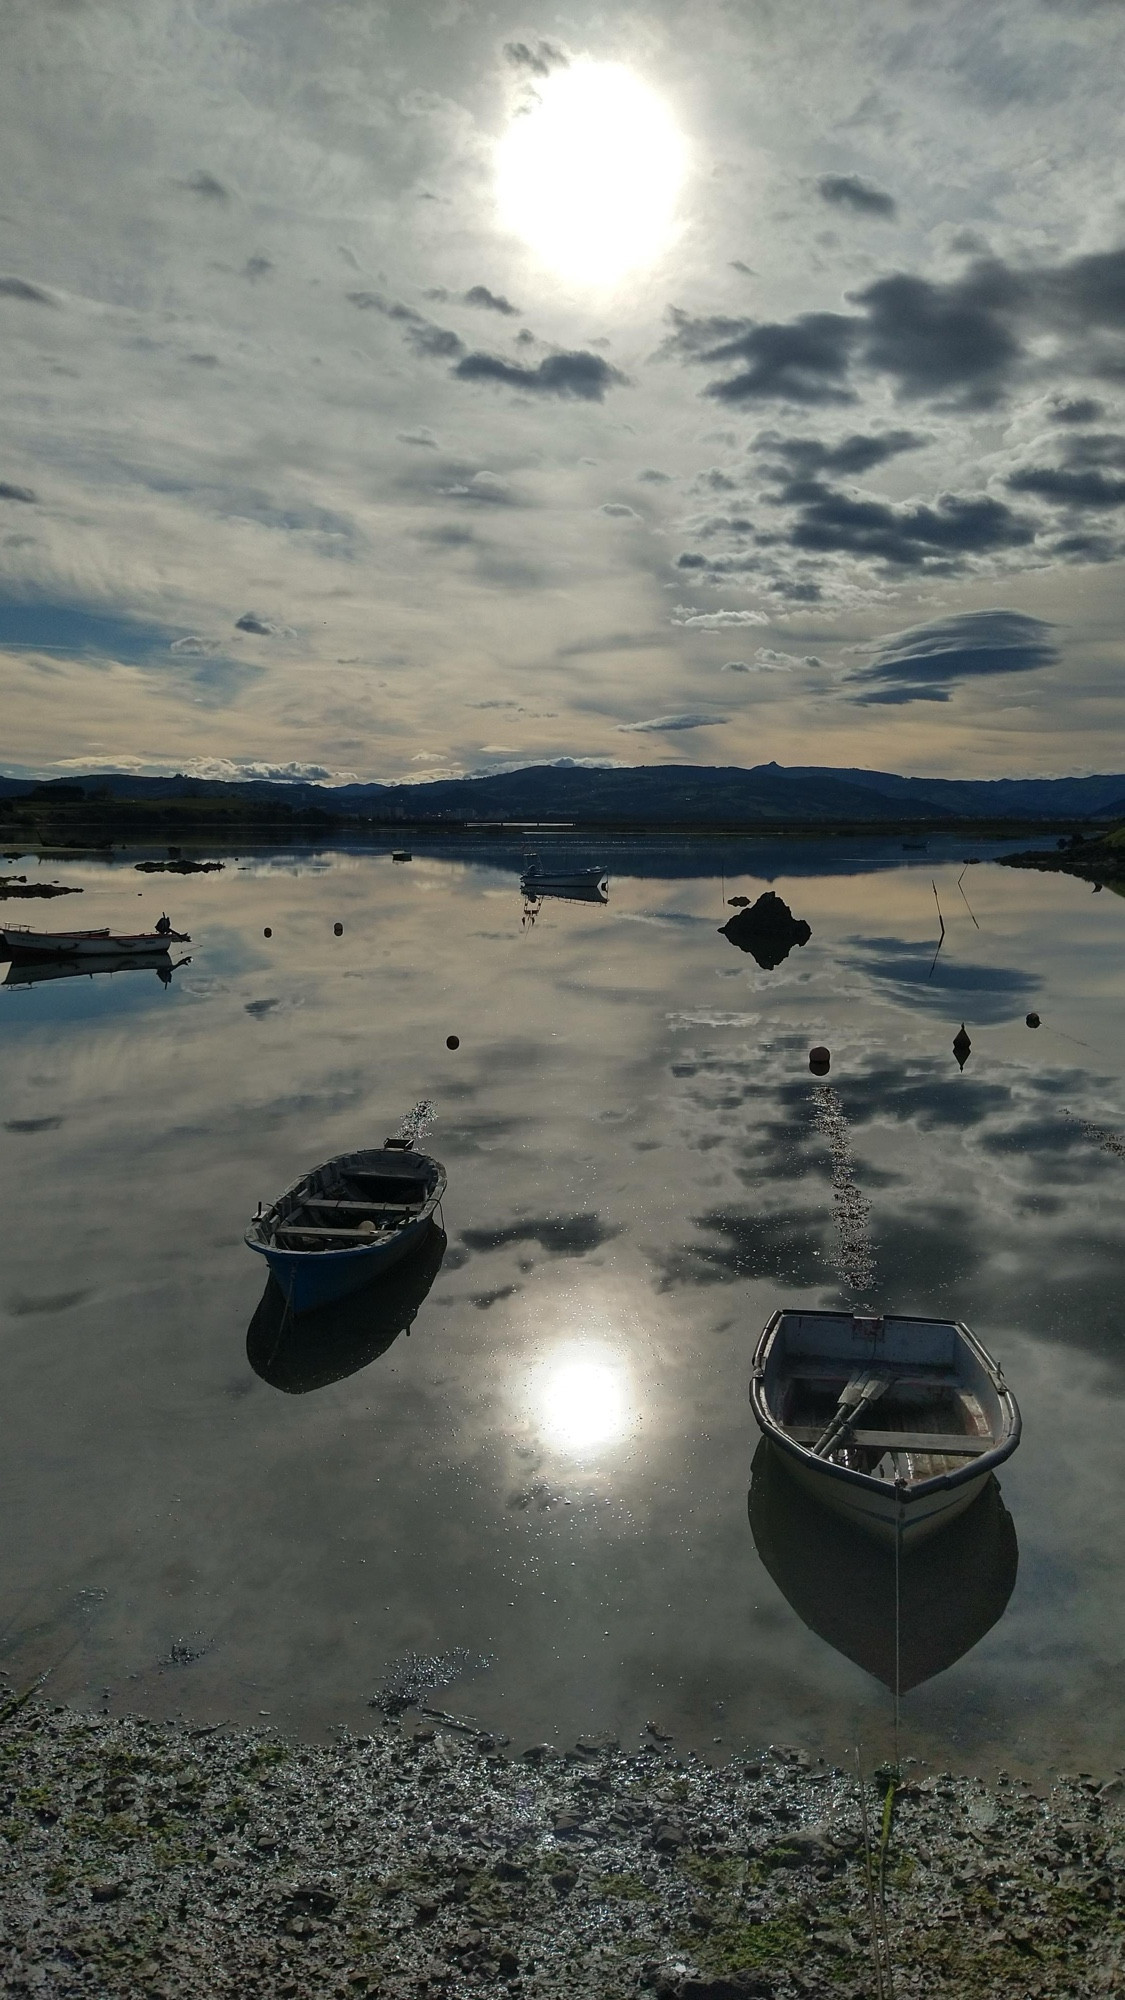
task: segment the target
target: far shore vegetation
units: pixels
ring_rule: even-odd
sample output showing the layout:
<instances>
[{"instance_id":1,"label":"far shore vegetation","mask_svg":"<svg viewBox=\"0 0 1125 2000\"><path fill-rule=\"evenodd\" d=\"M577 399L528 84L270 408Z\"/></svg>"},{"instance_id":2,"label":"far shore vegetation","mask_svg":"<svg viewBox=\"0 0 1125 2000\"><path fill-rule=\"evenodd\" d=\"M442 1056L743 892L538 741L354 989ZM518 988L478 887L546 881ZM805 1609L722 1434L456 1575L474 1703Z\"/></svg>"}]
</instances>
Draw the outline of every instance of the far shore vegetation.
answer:
<instances>
[{"instance_id":1,"label":"far shore vegetation","mask_svg":"<svg viewBox=\"0 0 1125 2000\"><path fill-rule=\"evenodd\" d=\"M0 797L0 849L109 853L116 846L142 846L183 840L210 845L238 842L308 841L334 833L382 838L425 833L510 836L528 831L550 838L589 835L761 836L812 839L857 837L908 840L911 844L956 833L967 839L1031 836L1058 843L1042 854L1008 857L1016 863L1087 874L1092 867L1125 873L1125 827L1107 831L1096 822L1047 820L1034 817L876 821L770 817L659 819L604 815L566 821L498 820L445 811L410 817L400 805L386 812L329 811L324 806L235 793L129 798L75 785L45 784L21 796Z\"/></svg>"}]
</instances>

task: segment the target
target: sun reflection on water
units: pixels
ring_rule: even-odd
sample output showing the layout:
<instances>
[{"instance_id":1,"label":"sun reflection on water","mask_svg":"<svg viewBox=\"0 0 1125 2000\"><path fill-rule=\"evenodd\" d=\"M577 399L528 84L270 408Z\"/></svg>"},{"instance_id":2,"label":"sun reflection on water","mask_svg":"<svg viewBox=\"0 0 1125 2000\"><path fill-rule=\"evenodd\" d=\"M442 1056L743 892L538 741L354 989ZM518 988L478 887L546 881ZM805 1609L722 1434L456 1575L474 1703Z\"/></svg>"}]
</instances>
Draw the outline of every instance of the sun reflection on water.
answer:
<instances>
[{"instance_id":1,"label":"sun reflection on water","mask_svg":"<svg viewBox=\"0 0 1125 2000\"><path fill-rule=\"evenodd\" d=\"M636 1425L629 1375L618 1354L600 1343L570 1341L555 1348L536 1368L532 1382L532 1401L541 1436L546 1444L563 1451L586 1454L623 1440Z\"/></svg>"}]
</instances>

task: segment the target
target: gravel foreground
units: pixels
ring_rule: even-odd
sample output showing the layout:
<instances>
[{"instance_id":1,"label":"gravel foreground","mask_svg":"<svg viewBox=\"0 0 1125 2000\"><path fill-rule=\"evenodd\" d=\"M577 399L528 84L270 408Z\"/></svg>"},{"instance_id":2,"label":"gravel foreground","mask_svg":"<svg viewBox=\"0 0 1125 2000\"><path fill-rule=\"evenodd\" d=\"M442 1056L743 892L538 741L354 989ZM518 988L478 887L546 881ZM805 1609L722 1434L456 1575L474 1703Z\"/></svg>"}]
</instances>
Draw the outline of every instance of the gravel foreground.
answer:
<instances>
[{"instance_id":1,"label":"gravel foreground","mask_svg":"<svg viewBox=\"0 0 1125 2000\"><path fill-rule=\"evenodd\" d=\"M259 1732L103 1718L5 1697L0 1689L0 1988L6 1995L323 2000L350 1997L546 2000L887 2000L1125 1994L1125 1809L1121 1776L1083 1774L1059 1780L1045 1797L1023 1783L933 1776L912 1765L896 1795L883 1872L888 1970L877 1971L872 1936L880 1937L879 1854L888 1778L867 1774L868 1869L858 1780L793 1748L719 1767L677 1754L658 1732L635 1754L603 1740L523 1751L424 1715L320 1749Z\"/></svg>"}]
</instances>

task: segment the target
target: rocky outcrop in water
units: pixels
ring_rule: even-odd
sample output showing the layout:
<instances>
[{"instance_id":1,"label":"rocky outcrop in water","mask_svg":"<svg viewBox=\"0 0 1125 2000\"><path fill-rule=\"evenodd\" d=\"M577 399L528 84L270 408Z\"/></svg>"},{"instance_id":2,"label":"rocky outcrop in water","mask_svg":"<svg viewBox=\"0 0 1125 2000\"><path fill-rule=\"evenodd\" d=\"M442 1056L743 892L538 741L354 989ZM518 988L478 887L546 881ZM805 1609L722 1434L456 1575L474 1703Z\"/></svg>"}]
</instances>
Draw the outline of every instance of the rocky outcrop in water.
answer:
<instances>
[{"instance_id":1,"label":"rocky outcrop in water","mask_svg":"<svg viewBox=\"0 0 1125 2000\"><path fill-rule=\"evenodd\" d=\"M803 947L812 935L809 923L794 918L789 906L775 892L764 892L751 907L739 910L720 930L733 946L751 954L762 969L773 970L785 960L794 946Z\"/></svg>"}]
</instances>

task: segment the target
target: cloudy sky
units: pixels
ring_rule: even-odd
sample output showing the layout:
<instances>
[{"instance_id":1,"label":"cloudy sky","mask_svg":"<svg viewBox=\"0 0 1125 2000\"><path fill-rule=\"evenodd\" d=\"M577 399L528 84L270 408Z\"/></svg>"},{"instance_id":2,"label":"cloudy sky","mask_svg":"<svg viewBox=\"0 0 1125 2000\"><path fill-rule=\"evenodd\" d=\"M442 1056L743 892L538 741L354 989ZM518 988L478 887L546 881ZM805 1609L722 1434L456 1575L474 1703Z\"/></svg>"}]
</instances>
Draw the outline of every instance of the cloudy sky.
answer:
<instances>
[{"instance_id":1,"label":"cloudy sky","mask_svg":"<svg viewBox=\"0 0 1125 2000\"><path fill-rule=\"evenodd\" d=\"M137 768L402 779L566 757L627 762L835 763L950 775L1120 769L1121 598L1125 537L1125 186L1120 169L1125 17L1112 0L669 1L644 9L424 0L6 0L0 85L0 310L6 385L0 421L0 678L4 769Z\"/></svg>"}]
</instances>

